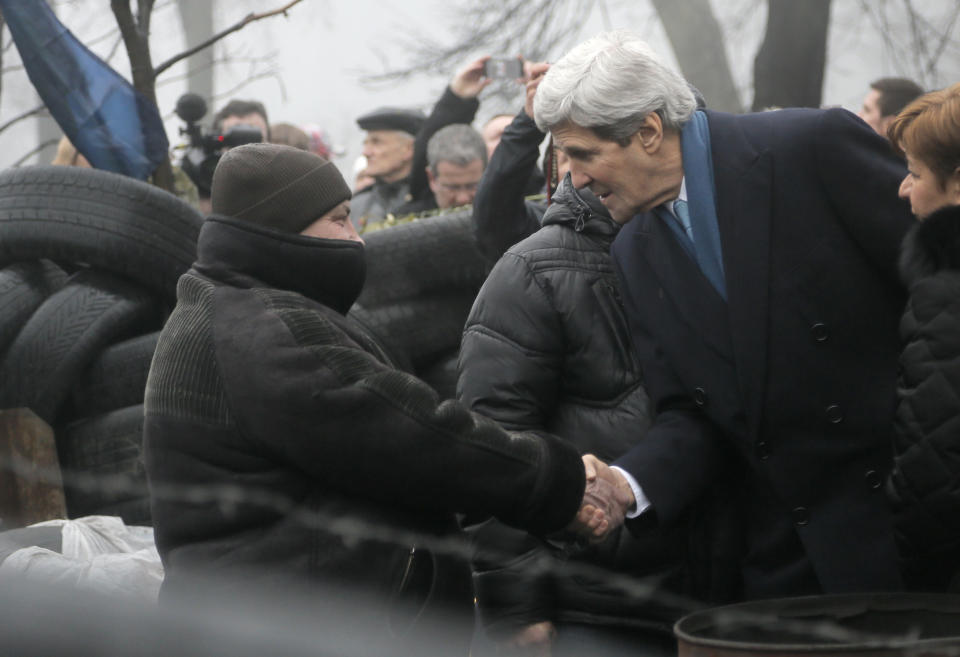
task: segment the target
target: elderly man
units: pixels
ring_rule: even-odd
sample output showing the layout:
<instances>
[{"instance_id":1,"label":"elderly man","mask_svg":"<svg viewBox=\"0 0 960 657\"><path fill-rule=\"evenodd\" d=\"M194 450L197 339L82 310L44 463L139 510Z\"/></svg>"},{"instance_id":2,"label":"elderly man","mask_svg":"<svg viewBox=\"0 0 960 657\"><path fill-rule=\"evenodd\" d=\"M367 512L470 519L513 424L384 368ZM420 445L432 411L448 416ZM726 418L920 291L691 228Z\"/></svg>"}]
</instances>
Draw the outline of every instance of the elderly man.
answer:
<instances>
[{"instance_id":1,"label":"elderly man","mask_svg":"<svg viewBox=\"0 0 960 657\"><path fill-rule=\"evenodd\" d=\"M741 470L738 510L743 526L742 584L747 598L901 588L891 522L882 487L889 470L899 342L896 328L905 297L895 275L898 246L911 221L908 207L896 195L905 171L883 140L847 110L788 110L741 116L698 110L689 86L634 34L613 31L584 42L551 67L536 93L534 118L568 156L575 187L589 186L623 228L612 249L633 341L657 415L650 433L606 471L635 501L630 514L672 524L715 479L720 456L733 455Z\"/></svg>"},{"instance_id":2,"label":"elderly man","mask_svg":"<svg viewBox=\"0 0 960 657\"><path fill-rule=\"evenodd\" d=\"M394 108L380 108L357 119L358 126L366 132L362 152L367 164L364 174L375 179L373 184L357 193L353 201L352 220L356 228L361 229L367 224L381 221L400 206L411 200L410 177L414 152L414 141L424 122L424 115L418 110Z\"/></svg>"},{"instance_id":3,"label":"elderly man","mask_svg":"<svg viewBox=\"0 0 960 657\"><path fill-rule=\"evenodd\" d=\"M213 214L202 227L195 266L179 280L178 302L160 338L146 387L144 445L156 538L165 569L164 595L207 589L196 577L215 578L212 588L230 595L258 585L281 597L290 581L306 583L333 594L340 587L371 599L363 631L384 640L450 631L433 626L445 615L470 619L473 599L467 565L454 550L459 532L455 512L495 516L508 523L542 533L561 529L578 515L577 529L602 531L612 518L588 507L577 515L585 492L585 467L575 449L548 434L510 433L452 401L441 403L426 384L392 367L373 339L345 316L364 285L364 246L349 220L351 192L334 165L310 153L281 145L261 144L236 147L221 158L212 181ZM468 631L448 639L467 648ZM277 604L267 596L259 605Z\"/></svg>"}]
</instances>

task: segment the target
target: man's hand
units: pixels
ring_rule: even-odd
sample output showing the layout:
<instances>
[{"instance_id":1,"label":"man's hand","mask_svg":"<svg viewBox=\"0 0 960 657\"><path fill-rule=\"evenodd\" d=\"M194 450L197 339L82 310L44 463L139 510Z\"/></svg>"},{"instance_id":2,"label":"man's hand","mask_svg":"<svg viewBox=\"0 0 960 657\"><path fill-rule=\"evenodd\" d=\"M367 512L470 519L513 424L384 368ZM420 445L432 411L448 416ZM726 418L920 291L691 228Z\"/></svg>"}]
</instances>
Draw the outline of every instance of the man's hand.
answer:
<instances>
[{"instance_id":1,"label":"man's hand","mask_svg":"<svg viewBox=\"0 0 960 657\"><path fill-rule=\"evenodd\" d=\"M484 74L484 66L490 58L489 55L480 58L471 63L466 67L458 72L450 83L450 88L453 93L459 97L464 99L477 97L484 88L493 82L492 78L487 78Z\"/></svg>"},{"instance_id":2,"label":"man's hand","mask_svg":"<svg viewBox=\"0 0 960 657\"><path fill-rule=\"evenodd\" d=\"M512 657L550 657L552 640L556 632L553 624L549 621L543 621L526 626L504 642L498 645L498 654L508 655Z\"/></svg>"},{"instance_id":3,"label":"man's hand","mask_svg":"<svg viewBox=\"0 0 960 657\"><path fill-rule=\"evenodd\" d=\"M533 118L534 97L537 89L544 76L550 67L550 64L545 62L524 62L524 69L526 84L526 99L524 107L524 111L528 117Z\"/></svg>"},{"instance_id":4,"label":"man's hand","mask_svg":"<svg viewBox=\"0 0 960 657\"><path fill-rule=\"evenodd\" d=\"M601 541L611 532L623 524L626 514L636 503L632 490L628 482L615 470L611 469L608 465L591 454L582 456L587 482L580 511L570 528L577 532L588 536L594 541Z\"/></svg>"}]
</instances>

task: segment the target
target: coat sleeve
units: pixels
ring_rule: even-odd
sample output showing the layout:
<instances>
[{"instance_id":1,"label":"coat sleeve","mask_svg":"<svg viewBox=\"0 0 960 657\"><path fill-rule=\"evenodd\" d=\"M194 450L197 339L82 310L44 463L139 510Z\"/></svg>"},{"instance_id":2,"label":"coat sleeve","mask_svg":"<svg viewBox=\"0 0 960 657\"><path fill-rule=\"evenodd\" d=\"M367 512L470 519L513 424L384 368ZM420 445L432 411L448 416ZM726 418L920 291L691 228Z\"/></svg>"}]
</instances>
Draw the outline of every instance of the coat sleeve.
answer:
<instances>
[{"instance_id":1,"label":"coat sleeve","mask_svg":"<svg viewBox=\"0 0 960 657\"><path fill-rule=\"evenodd\" d=\"M533 120L522 110L511 124L507 126L488 164L475 196L473 217L474 229L481 251L492 261L496 261L510 247L538 230L541 215L525 201L524 192L534 171L539 154L539 146L545 135L537 127Z\"/></svg>"},{"instance_id":2,"label":"coat sleeve","mask_svg":"<svg viewBox=\"0 0 960 657\"><path fill-rule=\"evenodd\" d=\"M231 413L253 450L303 471L335 490L380 502L407 505L411 508L497 516L506 523L539 533L561 529L573 518L579 506L585 484L583 466L577 451L550 434L510 433L454 401L440 402L431 387L413 376L388 367L358 345L324 312L270 298L249 302L249 291L224 290L222 294L240 297L215 304L215 329L224 335L216 343L216 353Z\"/></svg>"},{"instance_id":3,"label":"coat sleeve","mask_svg":"<svg viewBox=\"0 0 960 657\"><path fill-rule=\"evenodd\" d=\"M652 515L648 512L640 516L654 517L661 524L674 524L691 507L719 473L726 451L722 444L722 437L694 402L662 355L662 351L648 329L644 309L637 306L631 293L632 282L625 274L622 260L627 256L625 243L617 239L611 252L623 294L624 305L634 345L644 376L645 384L656 413L654 422L644 439L613 463L629 472L634 477L651 503Z\"/></svg>"},{"instance_id":4,"label":"coat sleeve","mask_svg":"<svg viewBox=\"0 0 960 657\"><path fill-rule=\"evenodd\" d=\"M542 288L521 255L508 252L495 266L475 301L464 331L459 362L458 398L472 410L492 419L509 430L526 430L543 428L555 407L563 359L563 328L558 314L551 304L548 291Z\"/></svg>"},{"instance_id":5,"label":"coat sleeve","mask_svg":"<svg viewBox=\"0 0 960 657\"><path fill-rule=\"evenodd\" d=\"M475 98L459 98L448 86L425 121L415 140L410 179L410 193L413 201L429 199L432 195L426 174L428 164L427 153L427 146L430 139L435 133L447 125L472 123L479 106L479 101Z\"/></svg>"},{"instance_id":6,"label":"coat sleeve","mask_svg":"<svg viewBox=\"0 0 960 657\"><path fill-rule=\"evenodd\" d=\"M907 173L905 165L893 152L888 142L877 134L852 113L842 109L834 109L822 113L815 137L816 161L825 190L840 219L853 239L857 242L877 268L892 281L899 283L897 264L900 245L906 232L914 222L907 202L898 198L899 185Z\"/></svg>"}]
</instances>

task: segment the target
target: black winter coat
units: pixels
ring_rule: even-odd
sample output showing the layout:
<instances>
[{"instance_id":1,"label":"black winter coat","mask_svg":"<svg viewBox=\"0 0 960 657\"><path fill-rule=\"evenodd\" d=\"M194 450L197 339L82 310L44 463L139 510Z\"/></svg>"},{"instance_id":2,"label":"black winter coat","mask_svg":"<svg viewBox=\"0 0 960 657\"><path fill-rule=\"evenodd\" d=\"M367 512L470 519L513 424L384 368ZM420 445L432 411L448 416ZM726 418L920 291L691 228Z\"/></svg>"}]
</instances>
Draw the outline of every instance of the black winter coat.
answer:
<instances>
[{"instance_id":1,"label":"black winter coat","mask_svg":"<svg viewBox=\"0 0 960 657\"><path fill-rule=\"evenodd\" d=\"M901 372L895 436L895 466L890 479L892 496L896 507L895 528L910 586L943 589L953 580L952 589L960 592L960 205L939 210L911 229L904 240L901 256L901 273L910 295L900 326L905 345L901 358Z\"/></svg>"},{"instance_id":2,"label":"black winter coat","mask_svg":"<svg viewBox=\"0 0 960 657\"><path fill-rule=\"evenodd\" d=\"M492 271L479 294L466 325L460 355L459 398L473 410L492 418L509 430L547 430L567 440L581 453L592 453L608 462L642 439L650 421L650 408L619 301L609 247L619 228L589 191L576 192L567 176L544 217L543 229L509 249ZM548 549L537 541L488 525L477 530L478 550L498 549L516 555L514 562L478 557L475 578L479 602L486 626L495 634L510 632L523 625L544 620L618 625L668 630L676 615L673 610L633 597L607 582L565 573L563 564L554 560L546 573L535 568ZM636 577L658 590L677 582L681 552L677 537L664 533L638 539L623 530L603 544L575 556L577 560L604 568Z\"/></svg>"},{"instance_id":3,"label":"black winter coat","mask_svg":"<svg viewBox=\"0 0 960 657\"><path fill-rule=\"evenodd\" d=\"M539 130L534 120L522 110L505 129L498 145L494 151L485 170L474 199L473 222L478 245L482 253L492 262L497 262L508 248L539 230L546 207L545 203L525 199L525 195L538 193L543 185L543 177L539 173L536 166L540 144L547 135ZM538 189L531 190L531 184Z\"/></svg>"},{"instance_id":4,"label":"black winter coat","mask_svg":"<svg viewBox=\"0 0 960 657\"><path fill-rule=\"evenodd\" d=\"M472 595L466 562L429 552L439 537L456 538L459 533L454 511L496 515L506 522L541 531L558 530L574 516L584 492L583 466L576 451L554 437L510 433L452 401L442 403L425 383L392 367L374 341L344 316L363 286L363 252L360 243L287 235L225 217L209 217L200 232L197 263L178 282L178 303L162 333L147 382L144 439L156 540L167 573L163 592L189 589L196 573L282 587L286 577L367 594L378 602L365 626L372 635L388 636L387 621L400 634L395 608L426 624L434 611L471 613ZM202 495L173 494L187 490L208 491ZM209 500L219 490L227 498Z\"/></svg>"}]
</instances>

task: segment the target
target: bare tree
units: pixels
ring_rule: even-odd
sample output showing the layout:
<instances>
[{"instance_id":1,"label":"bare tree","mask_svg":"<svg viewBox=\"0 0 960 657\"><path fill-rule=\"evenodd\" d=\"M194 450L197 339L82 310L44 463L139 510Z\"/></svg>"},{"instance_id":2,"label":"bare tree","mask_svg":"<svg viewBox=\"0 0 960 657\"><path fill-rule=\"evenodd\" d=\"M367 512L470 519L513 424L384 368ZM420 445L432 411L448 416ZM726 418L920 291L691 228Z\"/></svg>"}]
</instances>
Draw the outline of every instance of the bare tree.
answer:
<instances>
[{"instance_id":1,"label":"bare tree","mask_svg":"<svg viewBox=\"0 0 960 657\"><path fill-rule=\"evenodd\" d=\"M121 36L112 47L108 59L115 53L120 43L124 45L129 59L133 86L151 102L157 105L156 94L157 78L176 63L206 49L227 36L242 29L251 23L277 15L283 15L302 0L289 0L276 9L260 12L251 12L235 23L215 34L207 34L195 45L155 66L152 59L149 40L152 14L156 9L171 2L151 0L136 0L136 12L133 6L133 0L111 0L110 5ZM153 174L153 183L165 189L173 190L173 177L170 162L165 159ZM25 119L45 112L44 105L38 105L19 114L0 125L0 133ZM2 71L3 57L10 43L0 43L0 71ZM91 41L100 41L111 37L116 33L112 31ZM0 14L0 36L5 22ZM25 157L32 155L36 149Z\"/></svg>"},{"instance_id":2,"label":"bare tree","mask_svg":"<svg viewBox=\"0 0 960 657\"><path fill-rule=\"evenodd\" d=\"M758 111L768 107L819 107L821 103L831 0L806 0L800 3L793 0L768 0L768 17L765 37L754 61L754 99L752 109Z\"/></svg>"},{"instance_id":3,"label":"bare tree","mask_svg":"<svg viewBox=\"0 0 960 657\"><path fill-rule=\"evenodd\" d=\"M138 12L134 15L131 5L132 0L111 0L111 7L121 33L130 60L132 81L135 88L156 105L156 78L176 63L207 48L232 33L242 29L251 23L269 17L286 13L292 7L303 0L291 0L280 8L259 13L251 13L232 25L156 66L153 65L149 42L150 24L155 0L136 0ZM167 190L173 190L173 175L169 160L164 160L156 170L153 179L155 184Z\"/></svg>"},{"instance_id":4,"label":"bare tree","mask_svg":"<svg viewBox=\"0 0 960 657\"><path fill-rule=\"evenodd\" d=\"M883 39L885 57L899 74L915 79L924 88L936 88L950 81L942 78L940 72L942 61L960 61L960 40L957 33L960 26L960 4L948 2L940 3L939 7L924 4L924 13L913 0L898 0L894 3L887 0L857 0L863 15L872 23Z\"/></svg>"},{"instance_id":5,"label":"bare tree","mask_svg":"<svg viewBox=\"0 0 960 657\"><path fill-rule=\"evenodd\" d=\"M742 105L733 80L725 50L725 40L719 24L711 9L709 0L691 0L684 2L673 0L652 0L676 55L679 64L686 78L699 89L708 101L711 108L731 112L742 111Z\"/></svg>"},{"instance_id":6,"label":"bare tree","mask_svg":"<svg viewBox=\"0 0 960 657\"><path fill-rule=\"evenodd\" d=\"M436 40L418 35L410 43L411 60L405 65L363 79L367 82L397 81L457 64L470 52L480 49L496 52L522 52L530 57L543 57L548 49L554 53L565 50L570 42L579 38L584 16L594 7L606 8L603 0L500 0L484 4L465 2L451 3L450 9L457 17L453 45L440 46ZM758 95L755 101L765 105L819 106L821 99L830 0L766 0L769 18L765 40L755 59L755 83ZM659 17L685 77L702 91L711 108L735 112L741 111L743 106L731 73L724 35L709 0L649 0Z\"/></svg>"}]
</instances>

